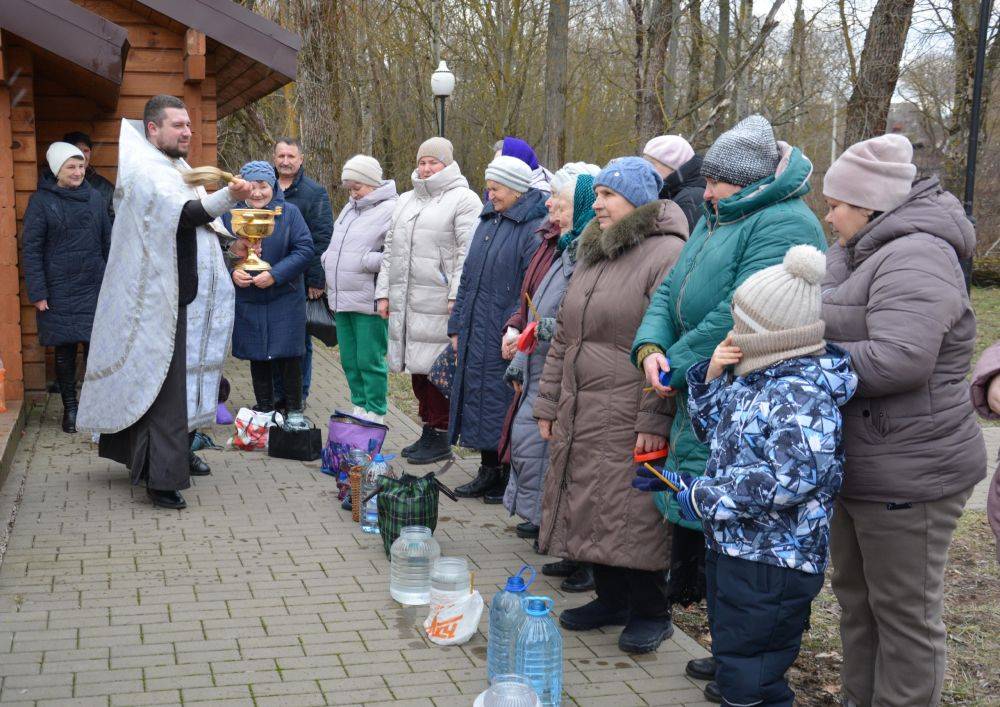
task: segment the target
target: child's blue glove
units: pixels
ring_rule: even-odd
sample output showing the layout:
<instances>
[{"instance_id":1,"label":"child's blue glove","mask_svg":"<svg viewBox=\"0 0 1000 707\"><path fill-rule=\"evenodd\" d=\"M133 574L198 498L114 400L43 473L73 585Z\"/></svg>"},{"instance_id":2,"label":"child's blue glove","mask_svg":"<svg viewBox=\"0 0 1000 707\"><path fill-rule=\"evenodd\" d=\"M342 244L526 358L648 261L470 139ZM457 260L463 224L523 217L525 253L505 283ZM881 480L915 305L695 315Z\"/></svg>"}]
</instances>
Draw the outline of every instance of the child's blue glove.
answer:
<instances>
[{"instance_id":1,"label":"child's blue glove","mask_svg":"<svg viewBox=\"0 0 1000 707\"><path fill-rule=\"evenodd\" d=\"M662 492L667 491L676 493L675 489L671 488L642 465L639 465L636 471L636 477L632 480L631 485L638 490L646 492ZM689 479L686 475L681 475L671 471L661 470L661 475L677 488L682 490L687 487Z\"/></svg>"},{"instance_id":2,"label":"child's blue glove","mask_svg":"<svg viewBox=\"0 0 1000 707\"><path fill-rule=\"evenodd\" d=\"M693 504L692 495L692 490L690 486L685 486L685 488L676 495L681 519L692 522L698 522L701 520Z\"/></svg>"}]
</instances>

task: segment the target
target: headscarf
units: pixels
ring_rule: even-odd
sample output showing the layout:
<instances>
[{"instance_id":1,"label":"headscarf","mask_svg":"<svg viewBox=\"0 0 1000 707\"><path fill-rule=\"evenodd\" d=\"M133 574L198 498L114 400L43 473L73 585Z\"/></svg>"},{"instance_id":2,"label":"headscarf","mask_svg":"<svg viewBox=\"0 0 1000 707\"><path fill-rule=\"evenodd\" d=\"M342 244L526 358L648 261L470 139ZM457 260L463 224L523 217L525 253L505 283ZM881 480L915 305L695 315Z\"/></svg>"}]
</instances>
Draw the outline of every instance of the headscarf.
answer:
<instances>
[{"instance_id":1,"label":"headscarf","mask_svg":"<svg viewBox=\"0 0 1000 707\"><path fill-rule=\"evenodd\" d=\"M596 199L594 188L594 177L588 173L577 176L573 199L573 225L571 230L561 236L557 243L557 250L561 252L571 245L580 235L586 227L595 216L593 205Z\"/></svg>"},{"instance_id":2,"label":"headscarf","mask_svg":"<svg viewBox=\"0 0 1000 707\"><path fill-rule=\"evenodd\" d=\"M525 141L515 137L507 136L503 138L503 145L501 151L502 155L518 158L529 166L531 170L536 170L540 166L536 155L532 147Z\"/></svg>"}]
</instances>

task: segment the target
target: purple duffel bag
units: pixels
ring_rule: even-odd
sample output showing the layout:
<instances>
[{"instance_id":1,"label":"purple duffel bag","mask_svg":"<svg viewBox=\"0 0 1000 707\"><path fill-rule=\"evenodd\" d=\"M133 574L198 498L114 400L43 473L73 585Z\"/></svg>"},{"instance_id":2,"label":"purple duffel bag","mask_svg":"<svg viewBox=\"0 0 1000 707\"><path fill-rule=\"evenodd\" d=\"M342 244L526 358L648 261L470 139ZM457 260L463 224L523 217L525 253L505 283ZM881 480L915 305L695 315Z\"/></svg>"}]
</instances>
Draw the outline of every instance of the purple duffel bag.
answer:
<instances>
[{"instance_id":1,"label":"purple duffel bag","mask_svg":"<svg viewBox=\"0 0 1000 707\"><path fill-rule=\"evenodd\" d=\"M329 418L327 442L321 453L321 472L336 477L339 490L338 497L342 501L350 491L348 473L350 465L348 455L351 450L362 450L370 456L380 453L388 430L387 426L348 414L337 410Z\"/></svg>"}]
</instances>

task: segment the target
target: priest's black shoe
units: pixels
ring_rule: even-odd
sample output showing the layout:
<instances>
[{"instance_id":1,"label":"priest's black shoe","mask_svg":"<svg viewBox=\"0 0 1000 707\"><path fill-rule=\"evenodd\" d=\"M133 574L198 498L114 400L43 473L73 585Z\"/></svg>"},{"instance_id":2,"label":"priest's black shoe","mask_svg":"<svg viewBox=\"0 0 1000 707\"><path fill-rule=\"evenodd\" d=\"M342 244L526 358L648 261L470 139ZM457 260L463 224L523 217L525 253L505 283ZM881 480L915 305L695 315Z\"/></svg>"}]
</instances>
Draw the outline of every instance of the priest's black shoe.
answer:
<instances>
[{"instance_id":1,"label":"priest's black shoe","mask_svg":"<svg viewBox=\"0 0 1000 707\"><path fill-rule=\"evenodd\" d=\"M411 452L407 458L410 464L417 465L424 465L446 460L452 457L452 453L448 438L448 431L438 430L429 427L427 431L427 437L423 444L419 444L415 451Z\"/></svg>"},{"instance_id":2,"label":"priest's black shoe","mask_svg":"<svg viewBox=\"0 0 1000 707\"><path fill-rule=\"evenodd\" d=\"M169 509L184 509L187 505L185 500L181 494L177 491L170 491L147 489L147 494L151 500L154 506Z\"/></svg>"},{"instance_id":3,"label":"priest's black shoe","mask_svg":"<svg viewBox=\"0 0 1000 707\"><path fill-rule=\"evenodd\" d=\"M428 425L424 425L419 439L413 443L403 448L400 453L404 458L408 458L413 454L417 452L421 447L425 446L430 436L434 431L434 428Z\"/></svg>"},{"instance_id":4,"label":"priest's black shoe","mask_svg":"<svg viewBox=\"0 0 1000 707\"><path fill-rule=\"evenodd\" d=\"M563 559L556 562L549 563L542 565L542 573L547 576L560 577L569 577L575 573L579 566L578 562L566 559Z\"/></svg>"},{"instance_id":5,"label":"priest's black shoe","mask_svg":"<svg viewBox=\"0 0 1000 707\"><path fill-rule=\"evenodd\" d=\"M481 465L478 470L476 478L466 484L456 487L454 490L455 495L464 498L476 498L483 497L487 491L493 488L496 484L500 476L501 470L499 467Z\"/></svg>"},{"instance_id":6,"label":"priest's black shoe","mask_svg":"<svg viewBox=\"0 0 1000 707\"><path fill-rule=\"evenodd\" d=\"M76 424L77 411L78 407L75 401L71 405L64 403L64 410L62 418L61 427L64 432L70 434L77 433Z\"/></svg>"},{"instance_id":7,"label":"priest's black shoe","mask_svg":"<svg viewBox=\"0 0 1000 707\"><path fill-rule=\"evenodd\" d=\"M655 618L636 616L631 616L628 621L619 639L619 647L623 652L631 654L639 654L655 652L664 641L673 635L674 629L670 618Z\"/></svg>"},{"instance_id":8,"label":"priest's black shoe","mask_svg":"<svg viewBox=\"0 0 1000 707\"><path fill-rule=\"evenodd\" d=\"M559 617L560 625L567 630L578 631L592 630L606 626L625 625L629 618L629 612L627 608L615 609L604 604L600 599L596 599L578 608L564 610Z\"/></svg>"},{"instance_id":9,"label":"priest's black shoe","mask_svg":"<svg viewBox=\"0 0 1000 707\"><path fill-rule=\"evenodd\" d=\"M205 476L211 474L211 468L206 462L194 453L192 451L189 455L189 468L191 476Z\"/></svg>"},{"instance_id":10,"label":"priest's black shoe","mask_svg":"<svg viewBox=\"0 0 1000 707\"><path fill-rule=\"evenodd\" d=\"M685 669L685 673L690 677L695 679L712 681L715 679L717 664L713 656L708 658L693 659L687 662Z\"/></svg>"},{"instance_id":11,"label":"priest's black shoe","mask_svg":"<svg viewBox=\"0 0 1000 707\"><path fill-rule=\"evenodd\" d=\"M721 692L718 687L717 683L714 680L706 684L703 693L705 700L712 703L721 704L723 703Z\"/></svg>"},{"instance_id":12,"label":"priest's black shoe","mask_svg":"<svg viewBox=\"0 0 1000 707\"><path fill-rule=\"evenodd\" d=\"M509 467L504 466L496 482L491 488L487 490L483 497L484 504L491 505L495 505L502 504L509 480Z\"/></svg>"},{"instance_id":13,"label":"priest's black shoe","mask_svg":"<svg viewBox=\"0 0 1000 707\"><path fill-rule=\"evenodd\" d=\"M516 528L516 533L518 537L527 539L532 538L537 538L539 534L539 526L533 524L529 522L525 522L517 525Z\"/></svg>"},{"instance_id":14,"label":"priest's black shoe","mask_svg":"<svg viewBox=\"0 0 1000 707\"><path fill-rule=\"evenodd\" d=\"M595 584L592 565L589 563L581 563L575 571L561 583L560 588L563 592L578 593L591 591L595 589Z\"/></svg>"}]
</instances>

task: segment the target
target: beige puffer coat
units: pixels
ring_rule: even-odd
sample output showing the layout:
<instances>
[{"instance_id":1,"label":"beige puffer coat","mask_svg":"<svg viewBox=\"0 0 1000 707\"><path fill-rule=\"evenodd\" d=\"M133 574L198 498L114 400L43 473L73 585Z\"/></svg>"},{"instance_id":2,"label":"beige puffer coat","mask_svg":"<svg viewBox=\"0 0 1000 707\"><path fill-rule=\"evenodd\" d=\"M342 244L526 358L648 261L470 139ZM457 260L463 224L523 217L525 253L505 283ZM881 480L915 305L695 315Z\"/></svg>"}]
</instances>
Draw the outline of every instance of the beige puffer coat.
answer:
<instances>
[{"instance_id":1,"label":"beige puffer coat","mask_svg":"<svg viewBox=\"0 0 1000 707\"><path fill-rule=\"evenodd\" d=\"M630 352L635 333L654 293L675 264L688 234L687 220L680 208L670 200L645 204L603 232L595 218L579 237L577 266L571 278L557 318L556 333L546 359L533 412L536 419L554 420L549 470L544 480L540 545L548 554L606 565L652 571L665 569L669 563L669 527L654 503L653 495L631 488L634 471L633 452L638 432L668 437L675 410L674 401L644 392L644 374L630 364Z\"/></svg>"},{"instance_id":2,"label":"beige puffer coat","mask_svg":"<svg viewBox=\"0 0 1000 707\"><path fill-rule=\"evenodd\" d=\"M392 371L426 375L434 361L447 344L448 302L456 298L466 253L483 206L478 196L470 189L458 163L454 162L427 179L419 179L415 171L412 176L413 189L400 197L393 215L391 228L385 238L383 258L376 285L375 298L389 300L389 336L388 361Z\"/></svg>"}]
</instances>

